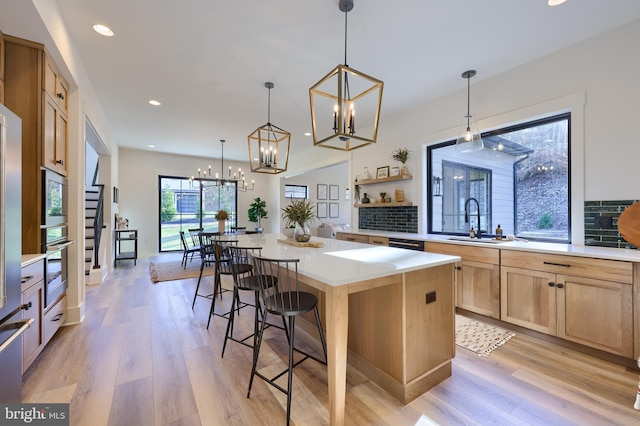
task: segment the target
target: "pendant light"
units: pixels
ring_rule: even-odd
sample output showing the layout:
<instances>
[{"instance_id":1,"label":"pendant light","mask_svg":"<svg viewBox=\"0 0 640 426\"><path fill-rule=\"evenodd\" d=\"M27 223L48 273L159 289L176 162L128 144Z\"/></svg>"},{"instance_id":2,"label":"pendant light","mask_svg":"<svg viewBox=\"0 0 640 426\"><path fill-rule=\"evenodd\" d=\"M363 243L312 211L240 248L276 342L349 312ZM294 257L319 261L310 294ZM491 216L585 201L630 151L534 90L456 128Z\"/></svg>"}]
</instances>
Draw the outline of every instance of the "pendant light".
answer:
<instances>
[{"instance_id":1,"label":"pendant light","mask_svg":"<svg viewBox=\"0 0 640 426\"><path fill-rule=\"evenodd\" d=\"M309 89L313 137L314 145L340 150L348 151L371 144L376 143L383 88L383 82L347 66L347 13L353 9L353 0L339 0L339 10L344 12L345 21L344 56L344 64L338 65L317 83ZM358 116L358 122L357 127L355 122L356 112Z\"/></svg>"},{"instance_id":2,"label":"pendant light","mask_svg":"<svg viewBox=\"0 0 640 426\"><path fill-rule=\"evenodd\" d=\"M232 189L245 192L248 190L254 190L255 183L253 180L250 188L246 182L244 173L239 167L237 174L231 171L233 167L229 166L228 171L225 178L224 161L224 148L225 140L220 140L221 146L221 172L213 174L211 164L204 170L198 168L198 176L191 176L190 181L198 181L201 187L206 184L228 190Z\"/></svg>"},{"instance_id":3,"label":"pendant light","mask_svg":"<svg viewBox=\"0 0 640 426\"><path fill-rule=\"evenodd\" d=\"M268 119L266 124L257 128L253 133L248 136L249 154L250 167L252 172L271 174L277 174L287 170L289 154L291 134L288 132L274 125L270 121L270 93L275 84L271 82L267 82L263 85L268 89Z\"/></svg>"},{"instance_id":4,"label":"pendant light","mask_svg":"<svg viewBox=\"0 0 640 426\"><path fill-rule=\"evenodd\" d=\"M456 151L464 153L477 151L484 148L484 144L478 131L477 126L470 112L470 78L476 75L476 70L469 70L462 73L462 78L466 78L468 83L467 98L467 114L464 116L458 139L457 139L455 147Z\"/></svg>"}]
</instances>

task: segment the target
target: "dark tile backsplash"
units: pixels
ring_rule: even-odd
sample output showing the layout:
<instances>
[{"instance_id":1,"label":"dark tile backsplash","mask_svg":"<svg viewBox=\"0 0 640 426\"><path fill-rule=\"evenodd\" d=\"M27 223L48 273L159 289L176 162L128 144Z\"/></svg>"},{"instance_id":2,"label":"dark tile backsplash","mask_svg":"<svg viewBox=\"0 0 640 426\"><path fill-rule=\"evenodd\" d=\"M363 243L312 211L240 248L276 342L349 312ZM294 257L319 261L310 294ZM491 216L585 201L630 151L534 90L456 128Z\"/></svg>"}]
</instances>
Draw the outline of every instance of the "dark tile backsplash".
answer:
<instances>
[{"instance_id":1,"label":"dark tile backsplash","mask_svg":"<svg viewBox=\"0 0 640 426\"><path fill-rule=\"evenodd\" d=\"M584 207L585 245L618 248L637 248L625 241L618 231L618 218L623 211L638 200L621 200L619 201L586 201Z\"/></svg>"},{"instance_id":2,"label":"dark tile backsplash","mask_svg":"<svg viewBox=\"0 0 640 426\"><path fill-rule=\"evenodd\" d=\"M418 206L397 206L394 207L359 208L359 229L364 229L386 231L410 233L418 233Z\"/></svg>"}]
</instances>

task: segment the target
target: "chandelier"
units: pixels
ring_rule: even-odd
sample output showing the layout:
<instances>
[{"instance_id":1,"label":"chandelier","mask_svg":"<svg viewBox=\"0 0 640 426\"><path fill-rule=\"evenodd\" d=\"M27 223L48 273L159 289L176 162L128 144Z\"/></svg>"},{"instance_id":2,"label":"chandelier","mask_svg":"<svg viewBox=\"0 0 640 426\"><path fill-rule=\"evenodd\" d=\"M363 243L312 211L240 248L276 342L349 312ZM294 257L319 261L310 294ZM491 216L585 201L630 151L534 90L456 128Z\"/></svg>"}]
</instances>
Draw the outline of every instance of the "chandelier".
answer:
<instances>
[{"instance_id":1,"label":"chandelier","mask_svg":"<svg viewBox=\"0 0 640 426\"><path fill-rule=\"evenodd\" d=\"M270 118L270 93L274 85L271 81L264 84L268 91L268 119L266 124L256 129L253 133L248 136L249 156L250 167L252 172L272 174L277 174L287 170L291 135L290 133L272 124Z\"/></svg>"},{"instance_id":2,"label":"chandelier","mask_svg":"<svg viewBox=\"0 0 640 426\"><path fill-rule=\"evenodd\" d=\"M348 151L370 144L376 143L383 88L383 82L347 66L347 15L353 8L353 0L339 0L339 10L344 12L345 19L344 56L344 64L338 65L317 83L309 89L313 138L314 144L329 148ZM356 111L358 115L358 124L357 128L355 121Z\"/></svg>"},{"instance_id":3,"label":"chandelier","mask_svg":"<svg viewBox=\"0 0 640 426\"><path fill-rule=\"evenodd\" d=\"M250 188L246 182L244 173L240 167L237 172L238 173L232 172L232 168L230 165L225 178L224 157L224 146L225 140L220 140L221 146L221 173L217 172L213 173L211 164L208 168L203 170L198 167L198 176L191 176L190 181L198 181L201 185L205 182L208 182L215 186L227 189L227 190L234 189L245 192L248 190L254 190L255 185L255 181L252 180Z\"/></svg>"}]
</instances>

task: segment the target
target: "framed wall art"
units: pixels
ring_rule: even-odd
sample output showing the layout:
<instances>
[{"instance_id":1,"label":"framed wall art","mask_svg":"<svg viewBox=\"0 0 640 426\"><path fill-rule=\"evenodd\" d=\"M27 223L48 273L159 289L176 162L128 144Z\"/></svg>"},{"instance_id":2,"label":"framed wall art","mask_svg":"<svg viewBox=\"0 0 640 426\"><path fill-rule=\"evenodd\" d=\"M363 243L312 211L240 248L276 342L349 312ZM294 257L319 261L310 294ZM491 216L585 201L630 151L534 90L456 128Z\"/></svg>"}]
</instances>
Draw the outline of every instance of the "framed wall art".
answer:
<instances>
[{"instance_id":1,"label":"framed wall art","mask_svg":"<svg viewBox=\"0 0 640 426\"><path fill-rule=\"evenodd\" d=\"M339 216L339 204L337 203L329 203L329 217L332 218L338 218Z\"/></svg>"},{"instance_id":2,"label":"framed wall art","mask_svg":"<svg viewBox=\"0 0 640 426\"><path fill-rule=\"evenodd\" d=\"M325 184L317 184L317 199L320 200L326 200L327 198L327 185Z\"/></svg>"},{"instance_id":3,"label":"framed wall art","mask_svg":"<svg viewBox=\"0 0 640 426\"><path fill-rule=\"evenodd\" d=\"M317 205L317 214L318 218L326 218L327 216L327 203L325 202L318 202Z\"/></svg>"},{"instance_id":4,"label":"framed wall art","mask_svg":"<svg viewBox=\"0 0 640 426\"><path fill-rule=\"evenodd\" d=\"M389 166L385 166L381 167L378 167L377 170L376 178L379 179L385 178L389 177Z\"/></svg>"},{"instance_id":5,"label":"framed wall art","mask_svg":"<svg viewBox=\"0 0 640 426\"><path fill-rule=\"evenodd\" d=\"M400 174L400 168L396 166L392 167L391 166L390 172L390 176L399 176Z\"/></svg>"},{"instance_id":6,"label":"framed wall art","mask_svg":"<svg viewBox=\"0 0 640 426\"><path fill-rule=\"evenodd\" d=\"M329 200L339 200L339 185L329 185Z\"/></svg>"}]
</instances>

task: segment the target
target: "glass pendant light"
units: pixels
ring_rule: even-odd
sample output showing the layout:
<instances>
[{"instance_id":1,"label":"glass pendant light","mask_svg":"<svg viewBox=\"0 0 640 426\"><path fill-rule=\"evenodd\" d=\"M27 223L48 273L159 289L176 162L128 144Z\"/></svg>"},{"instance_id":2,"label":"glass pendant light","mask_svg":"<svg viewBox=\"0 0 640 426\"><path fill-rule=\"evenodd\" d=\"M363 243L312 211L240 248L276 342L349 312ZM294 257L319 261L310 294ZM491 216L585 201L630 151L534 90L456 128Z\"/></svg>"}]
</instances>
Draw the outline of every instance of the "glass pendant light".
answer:
<instances>
[{"instance_id":1,"label":"glass pendant light","mask_svg":"<svg viewBox=\"0 0 640 426\"><path fill-rule=\"evenodd\" d=\"M463 153L478 151L484 148L484 144L482 140L475 121L470 113L470 78L476 75L476 70L469 70L462 73L461 77L467 79L468 84L467 97L467 113L464 117L460 132L455 147L456 151Z\"/></svg>"}]
</instances>

